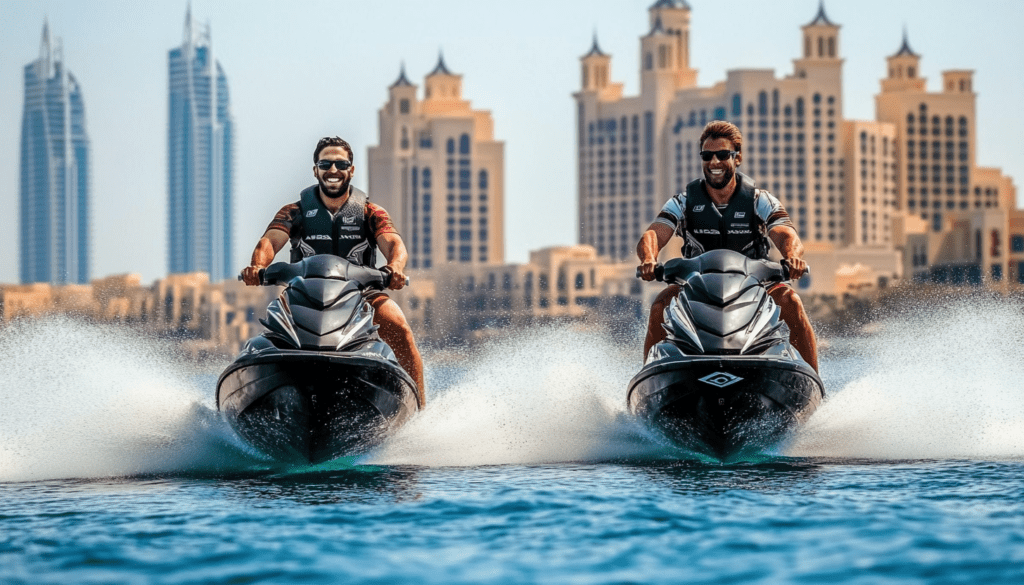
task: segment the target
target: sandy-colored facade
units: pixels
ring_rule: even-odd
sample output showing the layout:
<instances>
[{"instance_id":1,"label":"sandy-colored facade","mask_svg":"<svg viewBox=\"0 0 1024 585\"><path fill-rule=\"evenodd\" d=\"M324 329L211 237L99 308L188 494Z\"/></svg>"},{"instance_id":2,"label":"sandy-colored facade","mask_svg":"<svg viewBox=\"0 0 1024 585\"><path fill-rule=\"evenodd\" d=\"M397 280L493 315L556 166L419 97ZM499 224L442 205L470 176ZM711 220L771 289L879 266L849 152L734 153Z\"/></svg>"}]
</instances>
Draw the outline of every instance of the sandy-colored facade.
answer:
<instances>
[{"instance_id":1,"label":"sandy-colored facade","mask_svg":"<svg viewBox=\"0 0 1024 585\"><path fill-rule=\"evenodd\" d=\"M503 263L504 256L504 143L494 140L494 122L489 111L472 109L470 101L463 99L461 76L451 72L441 57L435 69L425 77L423 99L419 97L418 86L408 81L403 68L398 80L388 89L388 100L379 111L379 144L369 148L369 192L371 199L388 209L405 241L411 269L430 269L450 263L477 265Z\"/></svg>"},{"instance_id":2,"label":"sandy-colored facade","mask_svg":"<svg viewBox=\"0 0 1024 585\"><path fill-rule=\"evenodd\" d=\"M649 30L640 40L640 91L638 96L623 96L622 85L611 78L611 56L601 51L596 36L590 51L581 58L581 88L576 94L579 241L615 259L632 259L636 243L665 200L701 174L698 139L706 123L717 118L735 123L744 134L742 171L781 199L818 270L801 286L807 293L827 295L849 288L850 275L857 274L857 289L873 278L875 286L930 271L912 262L946 257L920 252L926 244L917 236L923 225L903 216L908 213L926 222L932 232L956 231L967 210L999 210L1002 228L989 228L988 235L998 233L1003 248L1012 247L1010 219L1016 207L1016 192L1011 179L996 170L976 166L976 103L971 70L943 71L941 91L929 92L920 73L920 58L906 42L890 57L876 102L876 120L847 120L843 114L843 60L839 25L828 19L823 2L814 18L800 29L802 54L793 61L793 73L779 78L772 70L739 69L727 71L725 79L710 86L697 85L697 70L689 63L690 5L683 0L659 0L649 7ZM996 269L987 257L983 274L1018 274L1020 269L1004 256ZM679 245L671 242L661 258L679 254Z\"/></svg>"},{"instance_id":3,"label":"sandy-colored facade","mask_svg":"<svg viewBox=\"0 0 1024 585\"><path fill-rule=\"evenodd\" d=\"M264 316L267 304L280 292L276 287L247 287L240 282L228 281L211 285L207 273L172 274L147 286L141 284L139 274L118 275L94 280L89 284L56 286L45 284L0 286L0 324L7 324L18 319L37 318L53 315L68 315L93 321L125 324L157 336L181 340L185 348L196 355L236 353L244 341L264 330L257 320Z\"/></svg>"}]
</instances>

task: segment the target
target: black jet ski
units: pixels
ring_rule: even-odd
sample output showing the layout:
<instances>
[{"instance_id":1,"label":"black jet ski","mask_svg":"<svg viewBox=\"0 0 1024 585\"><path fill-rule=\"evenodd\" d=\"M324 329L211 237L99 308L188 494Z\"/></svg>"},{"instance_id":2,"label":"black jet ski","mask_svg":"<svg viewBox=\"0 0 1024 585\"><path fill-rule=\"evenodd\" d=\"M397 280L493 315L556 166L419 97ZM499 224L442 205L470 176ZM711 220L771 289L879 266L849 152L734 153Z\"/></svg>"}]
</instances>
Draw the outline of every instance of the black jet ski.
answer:
<instances>
[{"instance_id":1,"label":"black jet ski","mask_svg":"<svg viewBox=\"0 0 1024 585\"><path fill-rule=\"evenodd\" d=\"M259 450L281 461L293 463L318 463L368 450L378 444L419 410L416 386L409 374L399 366L393 350L379 338L373 321L374 311L363 295L364 288L385 289L390 273L356 265L332 255L316 255L295 263L274 263L261 272L262 285L284 284L287 288L267 307L266 332L248 341L238 356L219 377L217 388L217 406L238 434Z\"/></svg>"},{"instance_id":2,"label":"black jet ski","mask_svg":"<svg viewBox=\"0 0 1024 585\"><path fill-rule=\"evenodd\" d=\"M630 381L627 400L629 410L679 446L723 461L771 450L811 416L825 396L821 378L788 342L788 331L780 317L780 309L767 292L768 285L788 280L788 270L778 263L752 259L731 250L713 250L691 259L672 259L656 269L656 278L683 287L665 311L666 339L652 347L640 372Z\"/></svg>"}]
</instances>

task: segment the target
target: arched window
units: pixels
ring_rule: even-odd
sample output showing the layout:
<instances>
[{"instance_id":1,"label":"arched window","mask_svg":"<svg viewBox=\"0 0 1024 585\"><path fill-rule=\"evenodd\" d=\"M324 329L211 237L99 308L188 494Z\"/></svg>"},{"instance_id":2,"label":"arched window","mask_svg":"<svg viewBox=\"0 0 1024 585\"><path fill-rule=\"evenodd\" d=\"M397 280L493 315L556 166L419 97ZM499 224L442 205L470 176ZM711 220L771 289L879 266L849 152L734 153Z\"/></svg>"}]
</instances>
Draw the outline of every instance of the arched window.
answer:
<instances>
[{"instance_id":1,"label":"arched window","mask_svg":"<svg viewBox=\"0 0 1024 585\"><path fill-rule=\"evenodd\" d=\"M828 52L830 57L836 57L836 41L835 37L829 37L828 42L828 47L829 51Z\"/></svg>"},{"instance_id":2,"label":"arched window","mask_svg":"<svg viewBox=\"0 0 1024 585\"><path fill-rule=\"evenodd\" d=\"M584 274L581 272L576 274L575 281L575 290L582 290L585 285L585 279Z\"/></svg>"},{"instance_id":3,"label":"arched window","mask_svg":"<svg viewBox=\"0 0 1024 585\"><path fill-rule=\"evenodd\" d=\"M818 37L817 42L818 40L818 57L823 57L824 55L824 38L822 37Z\"/></svg>"},{"instance_id":4,"label":"arched window","mask_svg":"<svg viewBox=\"0 0 1024 585\"><path fill-rule=\"evenodd\" d=\"M768 100L766 91L760 91L758 97L758 111L759 115L764 116L768 115Z\"/></svg>"},{"instance_id":5,"label":"arched window","mask_svg":"<svg viewBox=\"0 0 1024 585\"><path fill-rule=\"evenodd\" d=\"M653 54L649 52L644 54L644 70L653 70Z\"/></svg>"},{"instance_id":6,"label":"arched window","mask_svg":"<svg viewBox=\"0 0 1024 585\"><path fill-rule=\"evenodd\" d=\"M406 98L402 98L399 103L399 114L408 114L410 110L410 101Z\"/></svg>"},{"instance_id":7,"label":"arched window","mask_svg":"<svg viewBox=\"0 0 1024 585\"><path fill-rule=\"evenodd\" d=\"M735 93L732 97L732 116L740 116L742 113L742 98L739 93Z\"/></svg>"},{"instance_id":8,"label":"arched window","mask_svg":"<svg viewBox=\"0 0 1024 585\"><path fill-rule=\"evenodd\" d=\"M461 134L459 141L459 154L470 154L470 138L468 134Z\"/></svg>"},{"instance_id":9,"label":"arched window","mask_svg":"<svg viewBox=\"0 0 1024 585\"><path fill-rule=\"evenodd\" d=\"M446 152L449 154L454 154L455 152L455 143L454 139L450 138L449 138L446 143Z\"/></svg>"},{"instance_id":10,"label":"arched window","mask_svg":"<svg viewBox=\"0 0 1024 585\"><path fill-rule=\"evenodd\" d=\"M486 170L480 170L478 176L478 184L480 190L484 190L488 188L488 174Z\"/></svg>"}]
</instances>

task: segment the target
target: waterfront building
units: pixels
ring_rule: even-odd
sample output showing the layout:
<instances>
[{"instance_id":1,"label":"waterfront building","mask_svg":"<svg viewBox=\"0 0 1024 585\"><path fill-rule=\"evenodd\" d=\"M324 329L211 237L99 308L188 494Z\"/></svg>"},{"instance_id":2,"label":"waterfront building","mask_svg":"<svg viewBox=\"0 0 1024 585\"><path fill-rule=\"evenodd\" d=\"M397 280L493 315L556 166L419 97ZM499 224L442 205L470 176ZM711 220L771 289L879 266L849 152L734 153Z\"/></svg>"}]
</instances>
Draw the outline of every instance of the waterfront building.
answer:
<instances>
[{"instance_id":1,"label":"waterfront building","mask_svg":"<svg viewBox=\"0 0 1024 585\"><path fill-rule=\"evenodd\" d=\"M19 236L19 270L21 283L86 283L89 279L90 144L86 129L83 95L78 81L65 65L60 40L51 37L48 24L44 22L39 58L24 67L24 105L21 130Z\"/></svg>"},{"instance_id":2,"label":"waterfront building","mask_svg":"<svg viewBox=\"0 0 1024 585\"><path fill-rule=\"evenodd\" d=\"M469 101L462 98L462 76L451 72L441 55L435 68L425 78L423 99L418 97L418 87L407 79L403 65L399 78L388 88L388 100L379 111L379 144L369 148L369 197L390 211L409 251L409 269L429 269L448 263L476 265L502 263L504 258L504 142L494 140L494 121L489 111L473 109Z\"/></svg>"},{"instance_id":3,"label":"waterfront building","mask_svg":"<svg viewBox=\"0 0 1024 585\"><path fill-rule=\"evenodd\" d=\"M895 125L899 137L898 160L898 174L904 178L897 187L899 208L930 222L933 232L942 230L944 213L982 208L1015 207L1015 202L1006 200L1006 191L992 185L1000 180L976 167L976 94L973 90L973 72L969 70L949 70L942 73L942 90L937 92L928 92L925 78L921 76L920 56L912 50L905 33L900 49L887 59L887 77L881 81L881 91L876 97L876 118Z\"/></svg>"},{"instance_id":4,"label":"waterfront building","mask_svg":"<svg viewBox=\"0 0 1024 585\"><path fill-rule=\"evenodd\" d=\"M223 69L214 56L209 27L194 22L189 6L185 17L183 45L169 51L168 152L168 267L170 273L207 272L214 283L231 276L236 269L232 261L232 210L234 167L233 162L234 128L230 107L227 79Z\"/></svg>"},{"instance_id":5,"label":"waterfront building","mask_svg":"<svg viewBox=\"0 0 1024 585\"><path fill-rule=\"evenodd\" d=\"M601 51L595 38L591 51L582 57L582 86L577 94L579 241L620 259L632 256L640 236L669 196L685 189L686 183L701 176L698 139L706 123L716 119L734 122L744 134L742 170L782 200L804 242L834 245L890 245L888 217L892 207L891 143L892 129L876 124L847 124L843 117L842 72L839 27L829 19L822 4L812 21L801 28L802 55L794 61L793 73L779 79L772 70L742 69L728 71L725 80L708 87L697 86L697 72L688 61L690 6L683 0L658 0L649 9L650 31L640 39L640 96L622 97L621 84L610 83L610 56ZM873 160L864 162L887 176L862 184L861 173L847 170L847 154L859 146L862 134L866 143L876 142ZM851 191L870 196L850 198Z\"/></svg>"}]
</instances>

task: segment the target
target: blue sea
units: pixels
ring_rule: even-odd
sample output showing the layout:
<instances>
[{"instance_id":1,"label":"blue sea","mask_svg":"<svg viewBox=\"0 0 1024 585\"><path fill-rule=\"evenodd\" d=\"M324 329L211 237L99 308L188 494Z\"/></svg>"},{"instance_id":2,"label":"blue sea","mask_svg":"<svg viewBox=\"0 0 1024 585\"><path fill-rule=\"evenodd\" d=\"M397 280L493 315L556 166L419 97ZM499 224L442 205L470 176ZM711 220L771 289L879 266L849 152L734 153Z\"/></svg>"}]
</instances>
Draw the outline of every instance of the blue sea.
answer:
<instances>
[{"instance_id":1,"label":"blue sea","mask_svg":"<svg viewBox=\"0 0 1024 585\"><path fill-rule=\"evenodd\" d=\"M805 427L787 443L752 459L723 463L677 451L625 412L626 383L640 366L640 330L609 335L580 325L556 325L503 335L466 351L427 351L429 407L373 453L309 468L279 467L238 440L214 408L213 393L219 362L196 365L182 358L174 346L109 326L59 319L15 323L0 331L0 583L905 583L1023 583L1024 564L1024 311L1018 302L987 300L894 315L853 338L823 337L822 371L829 397Z\"/></svg>"}]
</instances>

